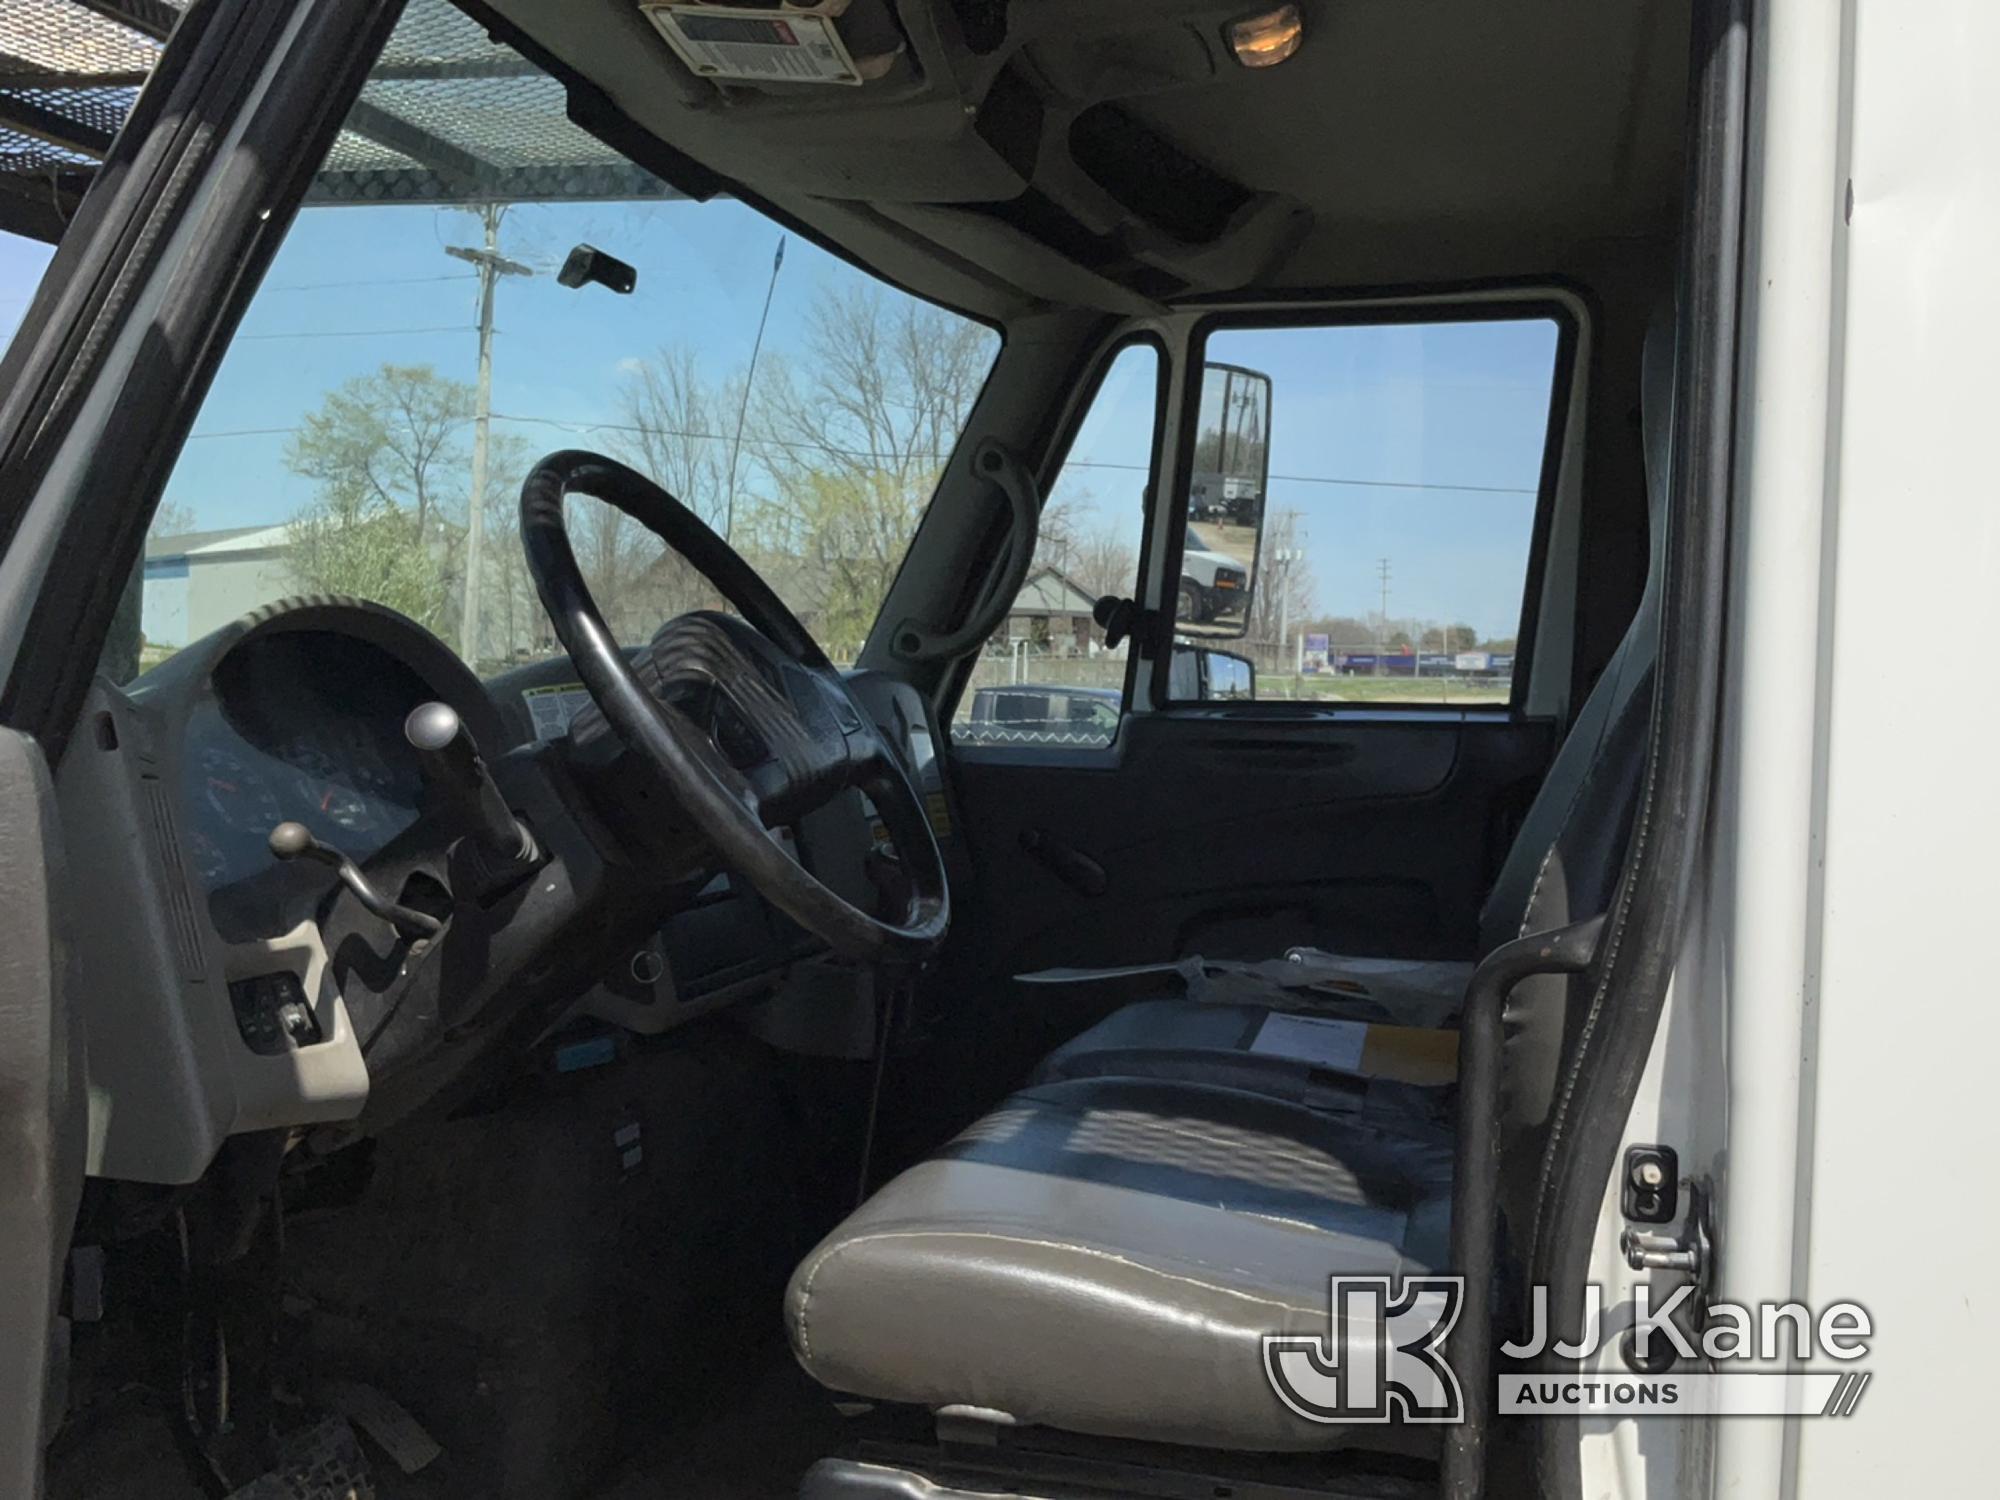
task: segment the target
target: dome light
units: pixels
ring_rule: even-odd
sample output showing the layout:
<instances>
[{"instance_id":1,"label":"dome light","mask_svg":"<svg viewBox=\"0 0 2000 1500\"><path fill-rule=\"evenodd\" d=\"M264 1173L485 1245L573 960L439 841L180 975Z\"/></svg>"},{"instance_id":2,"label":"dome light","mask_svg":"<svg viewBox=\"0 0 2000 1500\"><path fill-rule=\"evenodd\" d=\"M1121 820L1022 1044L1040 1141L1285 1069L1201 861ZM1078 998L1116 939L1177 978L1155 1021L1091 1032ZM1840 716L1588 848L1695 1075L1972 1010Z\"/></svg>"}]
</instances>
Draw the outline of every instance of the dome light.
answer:
<instances>
[{"instance_id":1,"label":"dome light","mask_svg":"<svg viewBox=\"0 0 2000 1500\"><path fill-rule=\"evenodd\" d=\"M1301 45L1303 30L1302 14L1298 3L1288 3L1268 12L1230 23L1225 34L1231 50L1240 64L1249 68L1273 67L1291 57Z\"/></svg>"}]
</instances>

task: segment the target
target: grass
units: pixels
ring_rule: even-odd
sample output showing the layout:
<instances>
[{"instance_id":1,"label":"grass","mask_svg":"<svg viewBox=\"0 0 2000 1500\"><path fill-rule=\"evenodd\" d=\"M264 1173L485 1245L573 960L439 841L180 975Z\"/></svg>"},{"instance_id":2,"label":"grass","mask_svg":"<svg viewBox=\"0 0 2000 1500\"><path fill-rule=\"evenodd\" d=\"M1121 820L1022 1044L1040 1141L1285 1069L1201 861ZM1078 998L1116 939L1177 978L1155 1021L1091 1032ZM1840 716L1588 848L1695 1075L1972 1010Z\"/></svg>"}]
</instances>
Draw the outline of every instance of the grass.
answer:
<instances>
[{"instance_id":1,"label":"grass","mask_svg":"<svg viewBox=\"0 0 2000 1500\"><path fill-rule=\"evenodd\" d=\"M1507 703L1511 686L1505 681L1480 681L1457 678L1429 678L1275 674L1259 673L1257 695L1264 700L1322 700L1327 702L1432 704L1457 706Z\"/></svg>"}]
</instances>

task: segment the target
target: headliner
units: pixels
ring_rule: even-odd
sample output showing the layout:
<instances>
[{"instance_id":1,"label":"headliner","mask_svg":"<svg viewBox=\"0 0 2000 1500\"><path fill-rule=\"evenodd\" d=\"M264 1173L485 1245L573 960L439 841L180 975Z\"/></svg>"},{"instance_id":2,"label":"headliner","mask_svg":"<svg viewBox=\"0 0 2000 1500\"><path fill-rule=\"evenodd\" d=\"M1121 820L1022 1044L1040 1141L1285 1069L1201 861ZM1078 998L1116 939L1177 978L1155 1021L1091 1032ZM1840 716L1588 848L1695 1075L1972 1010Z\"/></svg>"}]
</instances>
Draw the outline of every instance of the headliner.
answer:
<instances>
[{"instance_id":1,"label":"headliner","mask_svg":"<svg viewBox=\"0 0 2000 1500\"><path fill-rule=\"evenodd\" d=\"M1550 276L1590 282L1592 267L1671 238L1678 210L1689 16L1684 0L1304 0L1307 39L1297 56L1270 71L1243 70L1218 45L1221 24L1246 9L1209 0L1010 0L853 0L894 5L911 48L888 79L854 88L720 91L685 68L628 0L486 0L495 12L688 162L680 186L703 192L707 175L793 219L884 275L940 300L1001 320L1052 303L1126 311L1232 293Z\"/></svg>"}]
</instances>

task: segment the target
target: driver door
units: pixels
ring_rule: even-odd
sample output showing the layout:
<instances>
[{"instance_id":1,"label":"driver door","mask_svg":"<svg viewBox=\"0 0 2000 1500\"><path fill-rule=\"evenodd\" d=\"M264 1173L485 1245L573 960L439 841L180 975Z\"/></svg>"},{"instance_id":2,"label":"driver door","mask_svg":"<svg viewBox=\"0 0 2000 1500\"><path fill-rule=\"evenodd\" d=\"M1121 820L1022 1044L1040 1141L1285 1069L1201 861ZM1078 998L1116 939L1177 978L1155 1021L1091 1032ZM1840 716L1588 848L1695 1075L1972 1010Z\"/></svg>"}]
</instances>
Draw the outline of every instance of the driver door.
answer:
<instances>
[{"instance_id":1,"label":"driver door","mask_svg":"<svg viewBox=\"0 0 2000 1500\"><path fill-rule=\"evenodd\" d=\"M83 140L100 165L51 175L55 218L39 203L0 208L0 222L16 245L63 236L0 367L0 892L0 1139L11 1144L0 1156L0 1494L39 1495L46 1442L63 1415L70 1314L87 1309L89 1295L66 1286L65 1264L86 1170L85 1071L78 996L64 981L69 957L83 941L90 849L65 849L51 775L73 731L82 695L107 648L162 479L247 283L254 283L305 184L295 164L316 160L395 13L379 3L211 0L179 14L165 6L121 7L116 21L80 5L68 20L98 44L157 58L127 126L106 146Z\"/></svg>"}]
</instances>

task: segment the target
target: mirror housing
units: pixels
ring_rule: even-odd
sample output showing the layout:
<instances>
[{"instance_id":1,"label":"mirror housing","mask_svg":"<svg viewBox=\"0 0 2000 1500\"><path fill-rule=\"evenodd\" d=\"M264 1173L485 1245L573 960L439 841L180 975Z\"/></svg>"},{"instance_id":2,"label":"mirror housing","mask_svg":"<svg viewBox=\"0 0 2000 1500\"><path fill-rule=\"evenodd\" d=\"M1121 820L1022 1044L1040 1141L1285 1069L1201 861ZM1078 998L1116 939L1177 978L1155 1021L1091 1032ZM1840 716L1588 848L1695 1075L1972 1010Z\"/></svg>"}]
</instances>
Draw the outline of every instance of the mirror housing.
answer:
<instances>
[{"instance_id":1,"label":"mirror housing","mask_svg":"<svg viewBox=\"0 0 2000 1500\"><path fill-rule=\"evenodd\" d=\"M578 244L569 253L557 274L557 282L565 288L578 289L589 284L599 284L618 294L630 294L636 287L637 271L631 264L587 244Z\"/></svg>"},{"instance_id":2,"label":"mirror housing","mask_svg":"<svg viewBox=\"0 0 2000 1500\"><path fill-rule=\"evenodd\" d=\"M1174 608L1177 633L1224 638L1244 635L1249 629L1267 491L1273 384L1267 374L1230 365L1209 362L1204 368L1188 493L1188 510Z\"/></svg>"}]
</instances>

